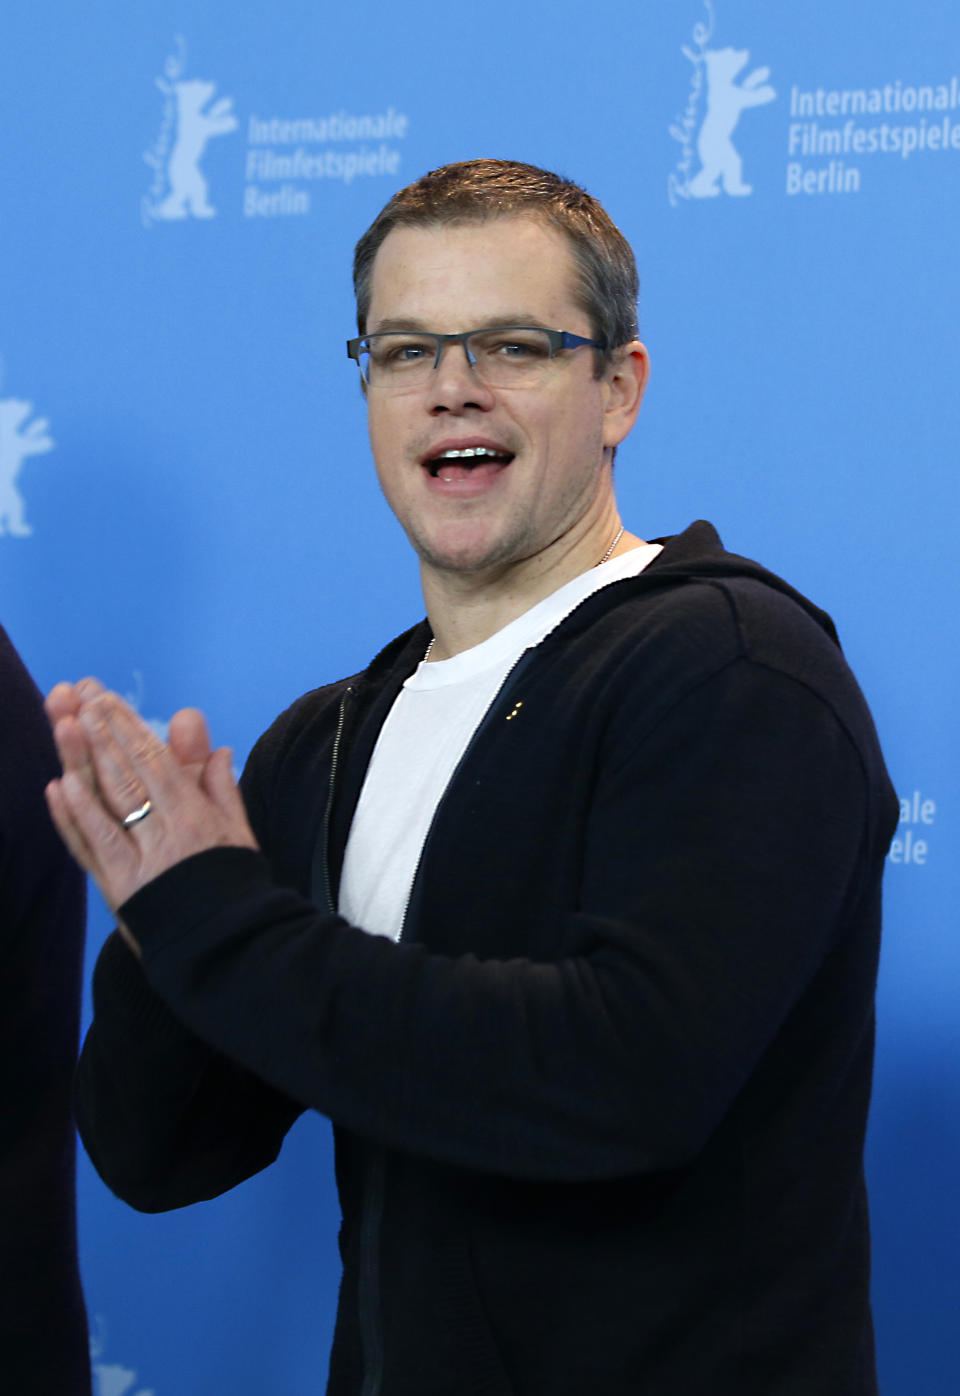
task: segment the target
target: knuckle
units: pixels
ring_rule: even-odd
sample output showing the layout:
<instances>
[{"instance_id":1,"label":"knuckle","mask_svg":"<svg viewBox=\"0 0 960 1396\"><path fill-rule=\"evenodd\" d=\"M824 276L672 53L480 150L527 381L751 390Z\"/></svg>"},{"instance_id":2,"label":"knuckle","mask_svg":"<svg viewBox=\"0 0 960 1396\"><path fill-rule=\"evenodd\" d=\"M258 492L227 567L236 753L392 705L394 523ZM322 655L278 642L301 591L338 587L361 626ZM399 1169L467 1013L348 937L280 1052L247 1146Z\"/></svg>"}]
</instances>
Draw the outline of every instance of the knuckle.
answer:
<instances>
[{"instance_id":1,"label":"knuckle","mask_svg":"<svg viewBox=\"0 0 960 1396\"><path fill-rule=\"evenodd\" d=\"M142 804L145 798L142 786L133 773L124 772L117 777L114 789L116 799L122 803L129 802L131 808Z\"/></svg>"},{"instance_id":2,"label":"knuckle","mask_svg":"<svg viewBox=\"0 0 960 1396\"><path fill-rule=\"evenodd\" d=\"M152 734L143 734L136 737L131 745L130 751L132 760L142 765L156 765L163 757L165 749Z\"/></svg>"}]
</instances>

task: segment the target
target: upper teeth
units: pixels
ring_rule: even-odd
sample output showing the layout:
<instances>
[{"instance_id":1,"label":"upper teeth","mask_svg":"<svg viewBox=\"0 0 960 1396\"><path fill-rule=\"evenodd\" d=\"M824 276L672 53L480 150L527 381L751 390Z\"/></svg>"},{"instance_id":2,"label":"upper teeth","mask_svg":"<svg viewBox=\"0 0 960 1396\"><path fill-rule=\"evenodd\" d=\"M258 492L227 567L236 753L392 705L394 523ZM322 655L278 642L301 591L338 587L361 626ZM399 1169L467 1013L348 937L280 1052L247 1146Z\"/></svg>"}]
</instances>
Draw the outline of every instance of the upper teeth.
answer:
<instances>
[{"instance_id":1,"label":"upper teeth","mask_svg":"<svg viewBox=\"0 0 960 1396\"><path fill-rule=\"evenodd\" d=\"M446 459L469 458L479 456L494 456L498 453L489 448L481 447L472 448L473 447L446 450L437 458L442 459Z\"/></svg>"}]
</instances>

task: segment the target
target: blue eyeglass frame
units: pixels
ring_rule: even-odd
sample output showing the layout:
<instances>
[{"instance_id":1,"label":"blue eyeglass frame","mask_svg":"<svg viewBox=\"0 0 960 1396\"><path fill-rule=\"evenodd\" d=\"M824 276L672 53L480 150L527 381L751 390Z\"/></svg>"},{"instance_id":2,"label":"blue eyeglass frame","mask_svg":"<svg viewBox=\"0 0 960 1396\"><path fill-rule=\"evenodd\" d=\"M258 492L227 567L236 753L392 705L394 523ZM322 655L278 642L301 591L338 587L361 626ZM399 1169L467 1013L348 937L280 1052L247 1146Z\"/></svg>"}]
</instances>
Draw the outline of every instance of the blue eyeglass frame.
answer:
<instances>
[{"instance_id":1,"label":"blue eyeglass frame","mask_svg":"<svg viewBox=\"0 0 960 1396\"><path fill-rule=\"evenodd\" d=\"M553 330L543 326L526 324L483 327L469 331L445 334L415 330L409 330L410 334L432 339L436 342L437 348L433 366L434 371L438 368L446 345L457 343L463 346L465 357L470 367L475 367L476 358L471 355L467 341L474 335L488 333L537 330L546 335L551 349L551 360L560 350L590 347L605 351L609 348L606 341L595 340L566 331ZM364 376L360 358L362 347L369 346L370 341L389 335L404 334L404 330L392 330L356 337L346 342L347 355L357 363L364 381L369 385L369 380Z\"/></svg>"}]
</instances>

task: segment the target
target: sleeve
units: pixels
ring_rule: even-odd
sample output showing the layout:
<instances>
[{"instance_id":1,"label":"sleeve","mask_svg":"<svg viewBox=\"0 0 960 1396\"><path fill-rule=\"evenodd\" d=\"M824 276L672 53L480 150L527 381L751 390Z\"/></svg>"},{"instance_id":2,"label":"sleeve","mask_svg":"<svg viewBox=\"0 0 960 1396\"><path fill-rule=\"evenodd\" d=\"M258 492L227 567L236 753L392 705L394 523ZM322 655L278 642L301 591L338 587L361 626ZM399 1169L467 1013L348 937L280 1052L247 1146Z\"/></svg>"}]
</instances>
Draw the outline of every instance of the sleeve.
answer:
<instances>
[{"instance_id":1,"label":"sleeve","mask_svg":"<svg viewBox=\"0 0 960 1396\"><path fill-rule=\"evenodd\" d=\"M116 931L107 939L97 961L93 982L94 1018L82 1048L75 1084L75 1108L80 1135L97 1172L122 1199L145 1213L168 1210L217 1196L271 1163L279 1152L284 1136L303 1108L201 1041L170 1011L149 984L137 959Z\"/></svg>"},{"instance_id":2,"label":"sleeve","mask_svg":"<svg viewBox=\"0 0 960 1396\"><path fill-rule=\"evenodd\" d=\"M98 1173L118 1196L145 1213L167 1210L219 1195L274 1161L287 1131L304 1108L198 1037L152 988L140 962L116 931L109 936L98 957L93 978L93 1020L83 1045L75 1079L74 1106L81 1138ZM251 822L261 842L266 812L258 794L256 752L244 775L244 794Z\"/></svg>"},{"instance_id":3,"label":"sleeve","mask_svg":"<svg viewBox=\"0 0 960 1396\"><path fill-rule=\"evenodd\" d=\"M423 947L369 936L272 883L265 859L244 849L200 853L141 890L122 911L144 948L144 971L160 997L203 1039L287 1095L384 1144L474 1169L541 1179L589 1179L678 1166L702 1148L817 969L857 895L864 860L867 790L858 749L827 703L802 683L760 665L740 660L686 694L654 728L639 735L628 710L612 725L588 820L580 904L557 926L558 959L551 963L434 955Z\"/></svg>"}]
</instances>

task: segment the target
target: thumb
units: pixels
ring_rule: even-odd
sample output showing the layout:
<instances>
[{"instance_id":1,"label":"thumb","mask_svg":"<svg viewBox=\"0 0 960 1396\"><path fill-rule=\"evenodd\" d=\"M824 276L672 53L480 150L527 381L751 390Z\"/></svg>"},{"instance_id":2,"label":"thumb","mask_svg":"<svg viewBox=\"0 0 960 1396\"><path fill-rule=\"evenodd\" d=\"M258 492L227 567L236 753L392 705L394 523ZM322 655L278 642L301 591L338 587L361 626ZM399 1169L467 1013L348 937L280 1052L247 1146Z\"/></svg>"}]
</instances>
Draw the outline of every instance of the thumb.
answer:
<instances>
[{"instance_id":1,"label":"thumb","mask_svg":"<svg viewBox=\"0 0 960 1396\"><path fill-rule=\"evenodd\" d=\"M168 744L179 762L182 766L203 765L210 755L211 749L209 734L204 716L197 708L185 708L174 714L170 721L168 735Z\"/></svg>"}]
</instances>

